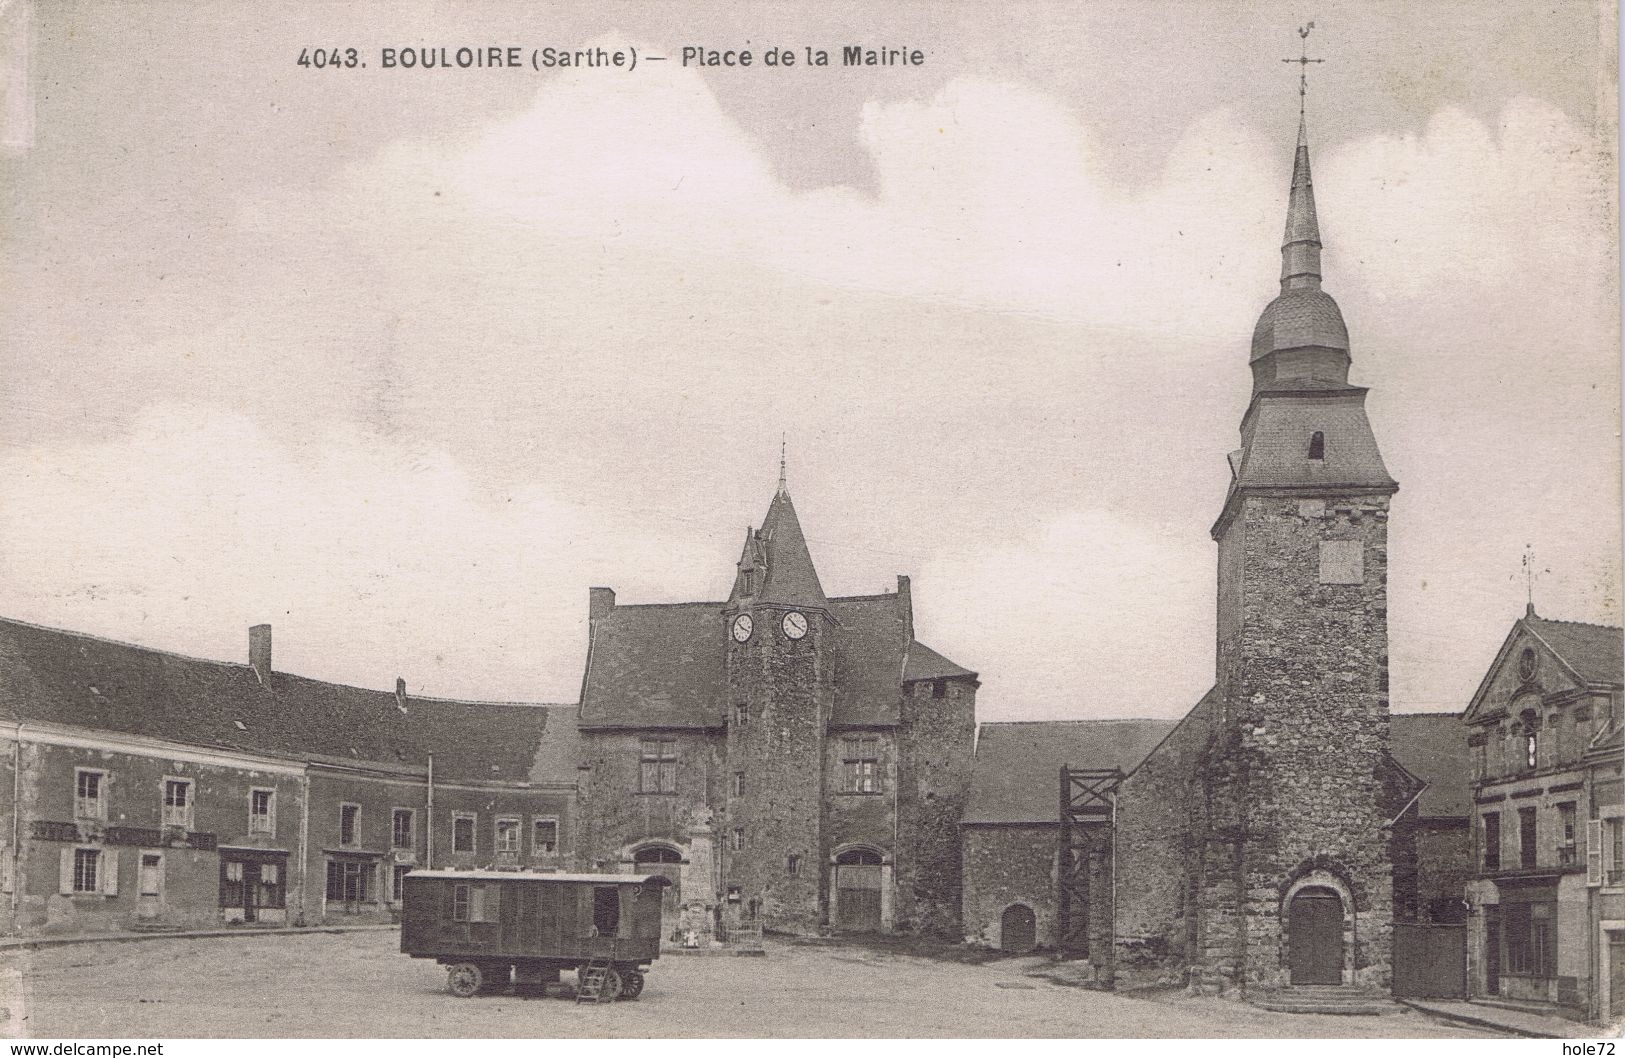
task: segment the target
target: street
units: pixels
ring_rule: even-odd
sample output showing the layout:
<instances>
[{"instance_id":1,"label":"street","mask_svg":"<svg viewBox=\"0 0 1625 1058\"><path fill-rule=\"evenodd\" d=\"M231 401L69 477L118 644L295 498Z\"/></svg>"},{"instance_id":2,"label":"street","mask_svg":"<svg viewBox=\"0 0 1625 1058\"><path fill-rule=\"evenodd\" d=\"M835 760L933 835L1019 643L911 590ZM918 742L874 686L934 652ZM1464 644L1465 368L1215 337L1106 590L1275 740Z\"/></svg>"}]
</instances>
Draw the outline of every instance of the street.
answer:
<instances>
[{"instance_id":1,"label":"street","mask_svg":"<svg viewBox=\"0 0 1625 1058\"><path fill-rule=\"evenodd\" d=\"M399 955L394 931L242 938L179 938L70 945L0 954L0 992L7 996L0 1034L37 1038L271 1037L949 1037L1459 1037L1485 1034L1437 1023L1400 1007L1390 1016L1346 1017L1277 1014L1233 1002L1165 993L1146 998L1090 991L1029 975L1054 965L1042 956L1008 957L977 964L890 951L878 946L795 943L770 939L763 959L714 954L665 956L654 964L640 1000L593 1006L569 1002L575 975L567 973L545 999L502 994L461 1000L446 993L443 967Z\"/></svg>"}]
</instances>

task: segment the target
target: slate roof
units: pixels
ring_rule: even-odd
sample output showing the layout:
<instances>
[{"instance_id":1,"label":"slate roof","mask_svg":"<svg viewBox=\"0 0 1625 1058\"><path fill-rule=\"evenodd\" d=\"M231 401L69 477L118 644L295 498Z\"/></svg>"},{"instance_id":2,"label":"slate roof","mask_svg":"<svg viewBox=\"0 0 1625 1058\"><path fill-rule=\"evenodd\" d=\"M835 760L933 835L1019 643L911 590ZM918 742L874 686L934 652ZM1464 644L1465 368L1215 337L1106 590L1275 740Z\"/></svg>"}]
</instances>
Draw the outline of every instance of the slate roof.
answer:
<instances>
[{"instance_id":1,"label":"slate roof","mask_svg":"<svg viewBox=\"0 0 1625 1058\"><path fill-rule=\"evenodd\" d=\"M1311 346L1317 346L1343 350L1349 350L1348 332L1339 308L1332 296L1319 289L1294 289L1285 291L1267 305L1256 324L1252 342L1250 361L1255 361L1276 351Z\"/></svg>"},{"instance_id":2,"label":"slate roof","mask_svg":"<svg viewBox=\"0 0 1625 1058\"><path fill-rule=\"evenodd\" d=\"M585 726L712 727L722 724L728 704L726 698L724 602L618 606L594 621L579 716Z\"/></svg>"},{"instance_id":3,"label":"slate roof","mask_svg":"<svg viewBox=\"0 0 1625 1058\"><path fill-rule=\"evenodd\" d=\"M727 641L722 602L617 606L594 622L580 712L582 727L677 728L714 728L722 725L729 705L725 656ZM918 643L909 644L908 623L895 593L826 599L833 621L834 698L830 723L839 726L889 726L897 724L906 659L918 658L918 670L930 674L908 678L975 678L974 674Z\"/></svg>"},{"instance_id":4,"label":"slate roof","mask_svg":"<svg viewBox=\"0 0 1625 1058\"><path fill-rule=\"evenodd\" d=\"M973 768L971 789L963 822L967 824L1057 824L1059 811L1059 770L1064 764L1079 768L1118 768L1127 773L1170 733L1179 721L1170 719L1123 719L1117 720L1048 721L987 723L980 725Z\"/></svg>"},{"instance_id":5,"label":"slate roof","mask_svg":"<svg viewBox=\"0 0 1625 1058\"><path fill-rule=\"evenodd\" d=\"M326 758L397 765L423 765L432 751L438 778L469 780L523 781L530 775L537 750L554 715L570 720L569 712L530 704L487 703L407 696L401 704L393 693L324 682L274 671L264 684L249 665L200 659L0 618L0 718L73 727L180 742L202 747L300 759Z\"/></svg>"},{"instance_id":6,"label":"slate roof","mask_svg":"<svg viewBox=\"0 0 1625 1058\"><path fill-rule=\"evenodd\" d=\"M1619 628L1585 623L1545 619L1537 616L1526 616L1523 622L1588 683L1622 684L1622 660L1625 656L1625 633Z\"/></svg>"},{"instance_id":7,"label":"slate roof","mask_svg":"<svg viewBox=\"0 0 1625 1058\"><path fill-rule=\"evenodd\" d=\"M1359 486L1386 489L1397 487L1385 467L1364 409L1365 390L1357 387L1340 388L1319 395L1283 393L1260 394L1244 425L1243 457L1231 488ZM1307 459L1308 441L1314 432L1322 432L1324 441L1323 459ZM1304 389L1294 380L1293 390Z\"/></svg>"},{"instance_id":8,"label":"slate roof","mask_svg":"<svg viewBox=\"0 0 1625 1058\"><path fill-rule=\"evenodd\" d=\"M760 529L748 536L739 565L741 572L761 566L765 567L765 577L752 597L759 601L789 604L807 608L827 609L828 601L815 570L801 526L788 491L781 487L774 497ZM739 599L739 583L737 579L730 603Z\"/></svg>"},{"instance_id":9,"label":"slate roof","mask_svg":"<svg viewBox=\"0 0 1625 1058\"><path fill-rule=\"evenodd\" d=\"M1466 728L1461 713L1394 713L1390 722L1390 752L1404 769L1427 784L1419 797L1418 810L1423 818L1459 818L1469 815L1470 797L1470 764Z\"/></svg>"},{"instance_id":10,"label":"slate roof","mask_svg":"<svg viewBox=\"0 0 1625 1058\"><path fill-rule=\"evenodd\" d=\"M975 678L977 674L958 665L924 644L915 641L909 647L902 677L904 682L931 679L962 677Z\"/></svg>"}]
</instances>

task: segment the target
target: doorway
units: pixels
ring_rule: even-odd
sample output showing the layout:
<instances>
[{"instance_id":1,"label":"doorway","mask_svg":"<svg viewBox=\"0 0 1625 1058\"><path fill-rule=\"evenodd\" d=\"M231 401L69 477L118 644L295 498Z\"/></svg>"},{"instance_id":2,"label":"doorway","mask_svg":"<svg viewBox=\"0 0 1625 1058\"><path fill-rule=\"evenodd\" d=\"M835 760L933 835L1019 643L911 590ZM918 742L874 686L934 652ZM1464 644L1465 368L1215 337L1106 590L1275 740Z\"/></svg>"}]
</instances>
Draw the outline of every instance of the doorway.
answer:
<instances>
[{"instance_id":1,"label":"doorway","mask_svg":"<svg viewBox=\"0 0 1625 1058\"><path fill-rule=\"evenodd\" d=\"M871 849L852 849L837 857L835 872L837 919L836 928L852 932L878 932L882 926L881 892L882 888L882 856Z\"/></svg>"},{"instance_id":2,"label":"doorway","mask_svg":"<svg viewBox=\"0 0 1625 1058\"><path fill-rule=\"evenodd\" d=\"M1023 904L1013 904L1005 909L1001 918L1000 949L1007 952L1021 953L1033 950L1036 945L1036 929L1035 914L1031 908Z\"/></svg>"},{"instance_id":3,"label":"doorway","mask_svg":"<svg viewBox=\"0 0 1625 1058\"><path fill-rule=\"evenodd\" d=\"M1343 943L1343 911L1342 900L1335 891L1324 887L1307 887L1292 898L1289 916L1289 946L1291 981L1292 985L1341 985L1344 960Z\"/></svg>"}]
</instances>

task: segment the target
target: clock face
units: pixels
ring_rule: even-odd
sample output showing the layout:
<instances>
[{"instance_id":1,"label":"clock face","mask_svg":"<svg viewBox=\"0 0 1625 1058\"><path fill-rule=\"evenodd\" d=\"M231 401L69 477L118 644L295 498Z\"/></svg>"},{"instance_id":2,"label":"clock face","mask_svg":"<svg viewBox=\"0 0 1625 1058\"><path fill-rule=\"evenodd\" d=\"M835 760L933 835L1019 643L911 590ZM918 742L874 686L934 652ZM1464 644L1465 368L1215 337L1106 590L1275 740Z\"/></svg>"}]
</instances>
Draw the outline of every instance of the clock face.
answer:
<instances>
[{"instance_id":1,"label":"clock face","mask_svg":"<svg viewBox=\"0 0 1625 1058\"><path fill-rule=\"evenodd\" d=\"M806 635L808 628L808 622L804 615L794 610L785 614L782 624L784 633L790 640L799 640Z\"/></svg>"},{"instance_id":2,"label":"clock face","mask_svg":"<svg viewBox=\"0 0 1625 1058\"><path fill-rule=\"evenodd\" d=\"M739 614L734 620L731 627L731 633L736 642L743 643L750 639L753 629L753 622L750 614Z\"/></svg>"}]
</instances>

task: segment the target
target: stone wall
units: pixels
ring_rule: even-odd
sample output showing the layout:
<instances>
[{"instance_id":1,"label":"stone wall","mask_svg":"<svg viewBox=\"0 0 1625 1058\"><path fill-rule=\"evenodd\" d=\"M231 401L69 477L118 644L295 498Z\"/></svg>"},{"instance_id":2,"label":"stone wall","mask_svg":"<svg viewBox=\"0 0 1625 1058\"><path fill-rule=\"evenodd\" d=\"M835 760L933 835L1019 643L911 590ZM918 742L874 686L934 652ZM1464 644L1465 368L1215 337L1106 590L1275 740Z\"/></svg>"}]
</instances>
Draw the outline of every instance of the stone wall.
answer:
<instances>
[{"instance_id":1,"label":"stone wall","mask_svg":"<svg viewBox=\"0 0 1625 1058\"><path fill-rule=\"evenodd\" d=\"M1326 872L1345 885L1354 906L1343 908L1351 942L1346 953L1345 981L1386 988L1389 978L1392 878L1381 777L1388 746L1386 535L1388 504L1386 496L1323 499L1247 496L1227 533L1243 533L1244 567L1236 664L1226 703L1227 725L1236 745L1227 752L1220 796L1237 804L1244 928L1237 941L1247 983L1278 984L1288 979L1288 952L1282 924L1291 885L1311 872ZM1353 548L1360 560L1353 576L1326 543Z\"/></svg>"},{"instance_id":2,"label":"stone wall","mask_svg":"<svg viewBox=\"0 0 1625 1058\"><path fill-rule=\"evenodd\" d=\"M789 640L781 628L783 609L755 608L755 633L744 645L730 640L727 660L729 689L734 703L747 706L749 719L743 724L730 722L726 742L727 771L744 773L745 796L734 797L730 785L721 837L723 885L740 889L739 910L757 909L768 929L815 933L823 923L826 850L821 839L825 796L822 740L833 694L827 640L834 631L828 617L808 612L809 631L801 640Z\"/></svg>"},{"instance_id":3,"label":"stone wall","mask_svg":"<svg viewBox=\"0 0 1625 1058\"><path fill-rule=\"evenodd\" d=\"M975 734L975 683L968 679L944 680L945 697L935 698L933 681L914 682L902 699L897 740L899 751L897 799L898 827L897 871L895 876L897 929L953 936L960 932L962 867L960 823L968 794Z\"/></svg>"},{"instance_id":4,"label":"stone wall","mask_svg":"<svg viewBox=\"0 0 1625 1058\"><path fill-rule=\"evenodd\" d=\"M1211 694L1202 700L1120 786L1118 799L1117 898L1116 931L1120 967L1126 971L1184 964L1196 939L1199 918L1192 914L1192 893L1203 877L1201 855L1206 843L1205 793L1202 770L1218 724L1218 698Z\"/></svg>"},{"instance_id":5,"label":"stone wall","mask_svg":"<svg viewBox=\"0 0 1625 1058\"><path fill-rule=\"evenodd\" d=\"M1011 904L1024 904L1035 912L1037 946L1048 949L1055 944L1056 896L1057 827L1053 825L972 825L961 827L963 874L963 927L966 944L996 948L1004 946L1001 931L1002 917Z\"/></svg>"},{"instance_id":6,"label":"stone wall","mask_svg":"<svg viewBox=\"0 0 1625 1058\"><path fill-rule=\"evenodd\" d=\"M711 805L720 801L725 768L721 735L699 730L654 732L582 731L583 766L581 770L579 811L582 824L577 833L580 846L575 860L581 869L619 871L630 848L656 840L686 850L691 829L708 823L712 815ZM668 794L640 792L642 740L646 737L672 738L676 741L677 763L676 792ZM684 900L692 896L685 887Z\"/></svg>"}]
</instances>

